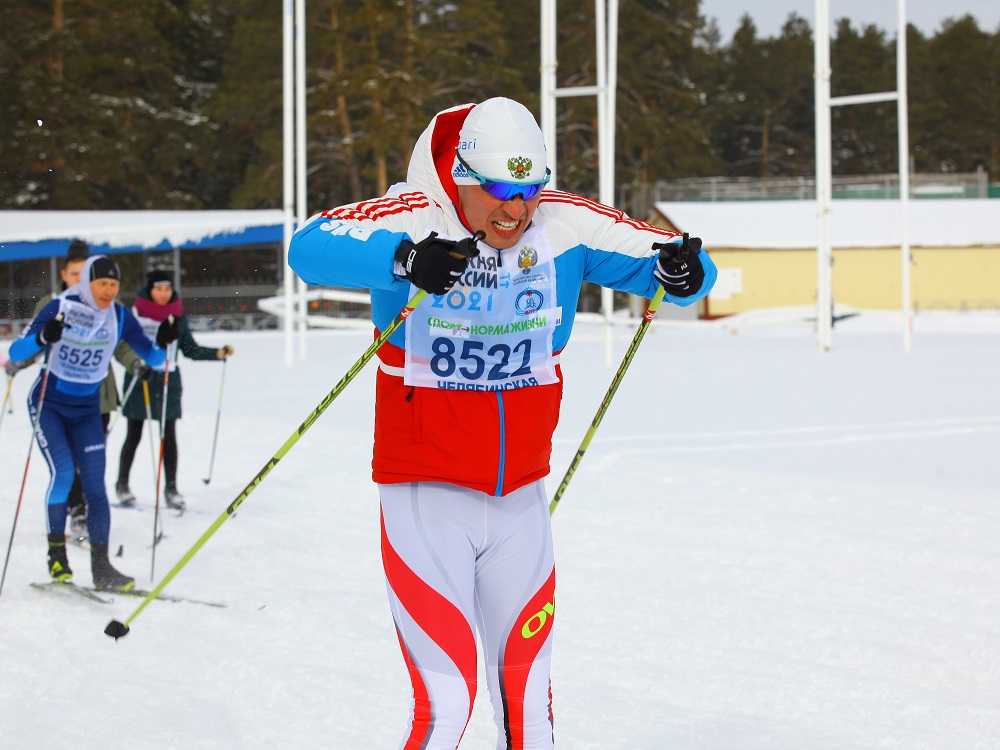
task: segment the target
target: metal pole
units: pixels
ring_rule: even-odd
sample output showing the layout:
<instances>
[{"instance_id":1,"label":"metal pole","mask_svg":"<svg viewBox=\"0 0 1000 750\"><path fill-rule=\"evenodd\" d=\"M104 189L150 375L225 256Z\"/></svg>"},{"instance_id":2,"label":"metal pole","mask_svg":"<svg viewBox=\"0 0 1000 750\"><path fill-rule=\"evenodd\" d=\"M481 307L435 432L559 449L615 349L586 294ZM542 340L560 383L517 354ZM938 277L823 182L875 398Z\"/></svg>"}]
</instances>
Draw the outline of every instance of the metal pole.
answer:
<instances>
[{"instance_id":1,"label":"metal pole","mask_svg":"<svg viewBox=\"0 0 1000 750\"><path fill-rule=\"evenodd\" d=\"M829 226L831 205L832 179L830 115L830 88L829 17L828 0L815 0L815 38L814 42L816 173L817 231L817 343L820 351L829 351L831 347L832 320L831 267L832 258Z\"/></svg>"},{"instance_id":2,"label":"metal pole","mask_svg":"<svg viewBox=\"0 0 1000 750\"><path fill-rule=\"evenodd\" d=\"M181 281L181 252L179 248L175 246L172 253L174 268L174 289L179 297L182 296Z\"/></svg>"},{"instance_id":3,"label":"metal pole","mask_svg":"<svg viewBox=\"0 0 1000 750\"><path fill-rule=\"evenodd\" d=\"M294 287L293 280L294 274L288 262L288 255L293 226L294 195L293 188L293 53L293 0L285 0L284 5L283 30L283 206L284 218L283 241L284 248L283 261L283 296L284 310L283 321L285 345L285 364L290 367L293 363L292 335L293 315L292 299Z\"/></svg>"},{"instance_id":4,"label":"metal pole","mask_svg":"<svg viewBox=\"0 0 1000 750\"><path fill-rule=\"evenodd\" d=\"M556 0L541 0L541 27L540 31L541 53L540 85L541 89L541 125L547 152L547 164L551 172L549 187L555 189L557 185L556 102L555 94L556 84Z\"/></svg>"},{"instance_id":5,"label":"metal pole","mask_svg":"<svg viewBox=\"0 0 1000 750\"><path fill-rule=\"evenodd\" d=\"M904 351L909 352L912 346L911 254L909 235L909 188L910 176L908 130L907 45L906 0L898 0L897 67L897 96L901 230L901 266L903 337Z\"/></svg>"},{"instance_id":6,"label":"metal pole","mask_svg":"<svg viewBox=\"0 0 1000 750\"><path fill-rule=\"evenodd\" d=\"M608 40L606 14L607 9L606 0L595 0L595 30L596 44L598 135L598 179L599 201L606 205L613 205L613 183L609 173L608 112ZM606 323L610 323L613 312L613 293L612 289L601 287L601 311Z\"/></svg>"},{"instance_id":7,"label":"metal pole","mask_svg":"<svg viewBox=\"0 0 1000 750\"><path fill-rule=\"evenodd\" d=\"M306 24L305 0L295 0L295 15L294 19L295 35L295 140L296 162L295 170L297 227L301 227L307 219L306 192L306 100L305 28ZM306 353L306 290L306 284L300 277L296 277L298 340L298 358L304 361Z\"/></svg>"}]
</instances>

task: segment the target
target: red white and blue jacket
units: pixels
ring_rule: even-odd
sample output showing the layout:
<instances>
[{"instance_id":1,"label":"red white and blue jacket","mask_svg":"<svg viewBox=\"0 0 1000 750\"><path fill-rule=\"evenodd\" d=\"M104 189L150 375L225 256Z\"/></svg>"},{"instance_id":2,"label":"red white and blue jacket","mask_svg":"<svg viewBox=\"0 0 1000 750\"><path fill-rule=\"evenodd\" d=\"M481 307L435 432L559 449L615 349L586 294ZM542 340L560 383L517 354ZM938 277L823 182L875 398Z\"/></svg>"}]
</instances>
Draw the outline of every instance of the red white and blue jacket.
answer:
<instances>
[{"instance_id":1,"label":"red white and blue jacket","mask_svg":"<svg viewBox=\"0 0 1000 750\"><path fill-rule=\"evenodd\" d=\"M562 389L561 370L558 383L500 391L467 391L405 386L402 375L405 353L404 327L400 327L379 352L380 370L377 376L373 478L377 483L446 482L501 496L548 474L552 435L558 420ZM451 171L462 123L474 104L467 104L438 113L417 141L405 182L393 185L384 197L324 211L303 224L292 239L289 264L307 283L369 289L376 333L392 321L415 291L408 280L394 274L394 254L401 240L421 241L432 229L453 240L472 235L463 217ZM556 297L563 314L553 336L553 350L557 355L568 343L583 281L650 298L659 285L652 273L657 255L650 245L665 242L678 235L629 217L618 210L571 193L545 189L533 218L532 228L542 228L555 257ZM709 293L717 272L705 251L699 256L706 272L702 288L692 297L665 299L684 307ZM496 250L480 243L482 259L498 258L500 268L517 269L516 250ZM489 273L498 267L473 263L468 273Z\"/></svg>"}]
</instances>

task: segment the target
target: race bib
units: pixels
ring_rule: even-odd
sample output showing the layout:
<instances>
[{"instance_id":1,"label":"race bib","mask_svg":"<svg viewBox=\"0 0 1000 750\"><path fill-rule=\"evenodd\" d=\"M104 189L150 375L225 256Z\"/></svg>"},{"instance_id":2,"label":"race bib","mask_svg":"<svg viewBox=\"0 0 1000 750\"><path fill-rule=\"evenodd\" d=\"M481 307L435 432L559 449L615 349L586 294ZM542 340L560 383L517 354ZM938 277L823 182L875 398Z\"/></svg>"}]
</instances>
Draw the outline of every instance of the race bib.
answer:
<instances>
[{"instance_id":1,"label":"race bib","mask_svg":"<svg viewBox=\"0 0 1000 750\"><path fill-rule=\"evenodd\" d=\"M552 348L553 333L561 318L561 310L555 304L555 269L551 250L542 231L531 228L516 248L516 268L500 267L495 250L484 248L480 256L471 260L465 273L447 294L429 297L407 318L404 381L406 385L452 390L503 390L549 384L558 382Z\"/></svg>"},{"instance_id":2,"label":"race bib","mask_svg":"<svg viewBox=\"0 0 1000 750\"><path fill-rule=\"evenodd\" d=\"M112 354L117 343L117 320L114 312L98 311L78 302L62 299L60 311L64 316L65 325L62 337L53 347L49 356L49 368L59 378L78 383L97 383L105 379Z\"/></svg>"}]
</instances>

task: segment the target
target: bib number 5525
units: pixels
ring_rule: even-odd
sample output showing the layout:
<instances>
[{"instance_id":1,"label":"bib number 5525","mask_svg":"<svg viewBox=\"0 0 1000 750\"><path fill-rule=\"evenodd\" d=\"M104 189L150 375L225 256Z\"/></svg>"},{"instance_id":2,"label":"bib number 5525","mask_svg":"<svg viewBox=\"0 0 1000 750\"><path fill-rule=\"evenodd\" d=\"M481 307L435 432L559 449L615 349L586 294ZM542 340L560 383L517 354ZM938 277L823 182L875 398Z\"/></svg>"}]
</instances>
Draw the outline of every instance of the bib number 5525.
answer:
<instances>
[{"instance_id":1,"label":"bib number 5525","mask_svg":"<svg viewBox=\"0 0 1000 750\"><path fill-rule=\"evenodd\" d=\"M487 350L485 342L474 340L463 340L460 353L456 356L457 348L454 338L440 337L432 341L432 350L434 354L430 362L431 372L440 377L451 377L456 371L463 377L469 380L480 380L485 374L486 380L503 380L530 374L531 341L527 339L521 340L513 346L500 343L492 345ZM507 368L519 362L520 366L512 372L508 372Z\"/></svg>"}]
</instances>

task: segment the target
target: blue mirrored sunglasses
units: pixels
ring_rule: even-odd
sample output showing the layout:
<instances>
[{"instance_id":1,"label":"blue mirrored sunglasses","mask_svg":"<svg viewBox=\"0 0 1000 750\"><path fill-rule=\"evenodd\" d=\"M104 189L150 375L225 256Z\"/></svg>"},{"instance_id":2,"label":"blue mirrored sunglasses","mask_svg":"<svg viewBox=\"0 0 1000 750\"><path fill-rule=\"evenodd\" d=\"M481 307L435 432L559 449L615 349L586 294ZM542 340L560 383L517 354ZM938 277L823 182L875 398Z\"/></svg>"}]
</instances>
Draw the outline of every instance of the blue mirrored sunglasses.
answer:
<instances>
[{"instance_id":1,"label":"blue mirrored sunglasses","mask_svg":"<svg viewBox=\"0 0 1000 750\"><path fill-rule=\"evenodd\" d=\"M526 201L530 200L537 196L550 180L551 170L547 167L544 179L538 182L526 183L516 183L493 180L477 173L462 157L456 150L456 156L471 178L476 179L487 193L497 200L506 201L512 200L519 195Z\"/></svg>"}]
</instances>

